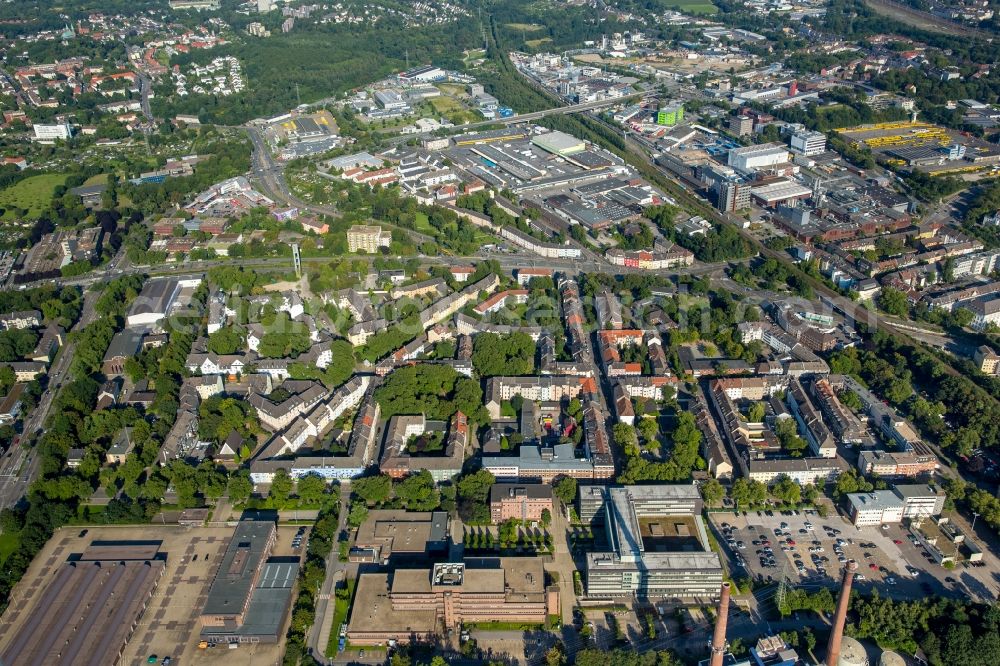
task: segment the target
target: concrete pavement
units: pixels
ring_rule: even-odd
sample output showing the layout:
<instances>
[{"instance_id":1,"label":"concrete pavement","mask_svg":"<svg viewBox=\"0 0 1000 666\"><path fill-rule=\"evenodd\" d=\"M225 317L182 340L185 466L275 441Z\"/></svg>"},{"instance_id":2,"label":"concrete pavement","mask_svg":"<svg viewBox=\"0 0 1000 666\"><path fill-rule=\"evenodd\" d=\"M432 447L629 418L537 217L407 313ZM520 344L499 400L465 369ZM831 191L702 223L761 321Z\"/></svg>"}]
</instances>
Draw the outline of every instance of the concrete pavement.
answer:
<instances>
[{"instance_id":1,"label":"concrete pavement","mask_svg":"<svg viewBox=\"0 0 1000 666\"><path fill-rule=\"evenodd\" d=\"M339 550L335 545L326 561L326 577L316 601L315 619L309 634L307 644L315 659L321 663L332 663L325 657L335 612L335 590L337 583L342 580L351 567L350 563L339 562ZM349 481L341 481L340 486L340 506L337 531L338 536L346 527L346 519L348 512L351 489Z\"/></svg>"},{"instance_id":2,"label":"concrete pavement","mask_svg":"<svg viewBox=\"0 0 1000 666\"><path fill-rule=\"evenodd\" d=\"M576 568L568 543L569 524L560 506L552 512L552 523L549 529L553 539L553 558L546 568L551 572L558 573L560 594L560 607L563 627L571 627L573 623L573 610L576 605L576 596L573 581L573 573Z\"/></svg>"}]
</instances>

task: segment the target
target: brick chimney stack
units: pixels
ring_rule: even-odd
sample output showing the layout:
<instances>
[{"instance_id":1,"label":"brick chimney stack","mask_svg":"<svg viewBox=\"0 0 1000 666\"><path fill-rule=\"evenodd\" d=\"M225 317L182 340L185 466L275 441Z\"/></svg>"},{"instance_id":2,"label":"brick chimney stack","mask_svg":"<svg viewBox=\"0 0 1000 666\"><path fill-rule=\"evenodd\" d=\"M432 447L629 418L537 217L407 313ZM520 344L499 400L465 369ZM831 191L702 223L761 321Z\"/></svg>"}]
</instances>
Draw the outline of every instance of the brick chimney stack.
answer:
<instances>
[{"instance_id":1,"label":"brick chimney stack","mask_svg":"<svg viewBox=\"0 0 1000 666\"><path fill-rule=\"evenodd\" d=\"M722 582L720 597L717 616L711 648L710 666L722 666L724 656L726 648L726 635L729 603L730 599L730 583Z\"/></svg>"},{"instance_id":2,"label":"brick chimney stack","mask_svg":"<svg viewBox=\"0 0 1000 666\"><path fill-rule=\"evenodd\" d=\"M854 560L849 560L845 566L832 629L827 648L826 666L838 666L842 640L853 580L859 564Z\"/></svg>"}]
</instances>

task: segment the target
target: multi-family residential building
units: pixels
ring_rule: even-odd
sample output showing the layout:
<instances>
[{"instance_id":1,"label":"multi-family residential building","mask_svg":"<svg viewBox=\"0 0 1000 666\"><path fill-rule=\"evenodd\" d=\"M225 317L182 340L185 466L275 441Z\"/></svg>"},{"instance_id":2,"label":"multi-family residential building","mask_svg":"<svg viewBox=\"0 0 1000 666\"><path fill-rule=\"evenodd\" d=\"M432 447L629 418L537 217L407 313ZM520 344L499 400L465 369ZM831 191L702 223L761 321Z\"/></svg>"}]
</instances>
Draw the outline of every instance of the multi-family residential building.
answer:
<instances>
[{"instance_id":1,"label":"multi-family residential building","mask_svg":"<svg viewBox=\"0 0 1000 666\"><path fill-rule=\"evenodd\" d=\"M383 231L380 226L360 225L355 225L347 230L347 239L349 252L354 252L363 251L370 254L377 253L381 247L388 247L391 242L391 233L387 231Z\"/></svg>"},{"instance_id":2,"label":"multi-family residential building","mask_svg":"<svg viewBox=\"0 0 1000 666\"><path fill-rule=\"evenodd\" d=\"M256 409L259 418L262 425L273 432L285 428L300 415L310 410L328 395L322 384L307 380L288 380L279 385L289 396L277 404L264 395L253 392L247 396L247 402Z\"/></svg>"},{"instance_id":3,"label":"multi-family residential building","mask_svg":"<svg viewBox=\"0 0 1000 666\"><path fill-rule=\"evenodd\" d=\"M515 395L521 396L524 400L541 401L557 401L579 397L589 384L594 383L592 379L576 376L562 376L551 375L536 377L493 377L487 380L485 396L485 406L494 420L500 418L502 401L508 401Z\"/></svg>"},{"instance_id":4,"label":"multi-family residential building","mask_svg":"<svg viewBox=\"0 0 1000 666\"><path fill-rule=\"evenodd\" d=\"M969 303L967 307L973 314L973 319L970 325L977 330L982 330L991 324L995 325L1000 323L1000 297L988 299L978 299Z\"/></svg>"},{"instance_id":5,"label":"multi-family residential building","mask_svg":"<svg viewBox=\"0 0 1000 666\"><path fill-rule=\"evenodd\" d=\"M377 439L379 410L378 403L371 399L371 391L374 387L372 377L365 375L355 375L326 399L315 405L310 411L299 416L283 431L275 434L254 457L250 468L252 481L256 484L269 484L277 470L284 468L295 478L312 473L330 479L348 479L358 477L377 460L379 448ZM360 405L351 430L346 454L333 454L299 455L298 451L310 441L326 436L336 420Z\"/></svg>"},{"instance_id":6,"label":"multi-family residential building","mask_svg":"<svg viewBox=\"0 0 1000 666\"><path fill-rule=\"evenodd\" d=\"M530 282L533 278L552 278L554 273L551 269L533 268L518 268L515 272L517 281L520 286L528 286Z\"/></svg>"},{"instance_id":7,"label":"multi-family residential building","mask_svg":"<svg viewBox=\"0 0 1000 666\"><path fill-rule=\"evenodd\" d=\"M998 368L1000 368L1000 356L989 347L985 345L978 347L974 355L974 361L979 368L984 374L993 375L998 374Z\"/></svg>"},{"instance_id":8,"label":"multi-family residential building","mask_svg":"<svg viewBox=\"0 0 1000 666\"><path fill-rule=\"evenodd\" d=\"M190 353L186 360L186 366L190 372L199 372L203 375L211 375L220 374L234 377L242 374L249 360L245 354L233 354L221 355L210 352L208 353ZM260 370L260 364L257 369Z\"/></svg>"},{"instance_id":9,"label":"multi-family residential building","mask_svg":"<svg viewBox=\"0 0 1000 666\"><path fill-rule=\"evenodd\" d=\"M858 465L859 471L867 475L876 475L880 477L910 477L932 473L939 465L935 455L919 455L913 452L895 451L891 452L876 450L862 450L859 455Z\"/></svg>"},{"instance_id":10,"label":"multi-family residential building","mask_svg":"<svg viewBox=\"0 0 1000 666\"><path fill-rule=\"evenodd\" d=\"M390 294L393 299L408 298L415 298L424 296L437 297L442 297L448 293L449 289L445 281L441 278L433 278L431 279L405 285L396 286L392 288Z\"/></svg>"},{"instance_id":11,"label":"multi-family residential building","mask_svg":"<svg viewBox=\"0 0 1000 666\"><path fill-rule=\"evenodd\" d=\"M449 481L461 473L469 446L470 430L466 415L459 411L454 414L448 423L429 421L422 415L398 415L391 418L386 426L382 457L379 462L380 471L398 480L423 469L429 470L436 483ZM421 455L408 449L411 439L436 431L444 436L444 449L441 455Z\"/></svg>"},{"instance_id":12,"label":"multi-family residential building","mask_svg":"<svg viewBox=\"0 0 1000 666\"><path fill-rule=\"evenodd\" d=\"M40 326L42 321L42 313L37 310L31 310L27 311L22 311L12 312L0 315L0 327L6 330L17 329L36 328Z\"/></svg>"},{"instance_id":13,"label":"multi-family residential building","mask_svg":"<svg viewBox=\"0 0 1000 666\"><path fill-rule=\"evenodd\" d=\"M523 232L512 226L503 226L500 230L500 236L525 249L547 258L577 258L581 256L581 248L568 244L559 244L543 242Z\"/></svg>"},{"instance_id":14,"label":"multi-family residential building","mask_svg":"<svg viewBox=\"0 0 1000 666\"><path fill-rule=\"evenodd\" d=\"M474 307L474 311L479 315L485 315L497 312L512 305L527 303L528 291L525 289L513 289L503 291L493 295Z\"/></svg>"},{"instance_id":15,"label":"multi-family residential building","mask_svg":"<svg viewBox=\"0 0 1000 666\"><path fill-rule=\"evenodd\" d=\"M657 245L652 251L642 250L623 250L616 248L608 249L604 256L611 264L648 270L658 270L689 266L694 263L694 255L688 250L678 245L670 243Z\"/></svg>"}]
</instances>

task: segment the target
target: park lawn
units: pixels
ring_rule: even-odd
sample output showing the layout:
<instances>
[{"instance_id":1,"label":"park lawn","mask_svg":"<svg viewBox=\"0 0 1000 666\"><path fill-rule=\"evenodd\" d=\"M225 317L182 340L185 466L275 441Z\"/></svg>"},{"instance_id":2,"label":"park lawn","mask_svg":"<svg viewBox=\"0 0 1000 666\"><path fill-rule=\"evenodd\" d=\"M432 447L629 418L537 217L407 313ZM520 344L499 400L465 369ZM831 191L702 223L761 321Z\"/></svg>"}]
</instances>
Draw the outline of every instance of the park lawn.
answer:
<instances>
[{"instance_id":1,"label":"park lawn","mask_svg":"<svg viewBox=\"0 0 1000 666\"><path fill-rule=\"evenodd\" d=\"M681 0L681 2L674 5L679 11L694 14L712 15L718 12L718 8L713 4L706 0Z\"/></svg>"},{"instance_id":2,"label":"park lawn","mask_svg":"<svg viewBox=\"0 0 1000 666\"><path fill-rule=\"evenodd\" d=\"M6 560L8 556L19 548L20 544L20 537L19 533L4 533L0 535L0 563Z\"/></svg>"},{"instance_id":3,"label":"park lawn","mask_svg":"<svg viewBox=\"0 0 1000 666\"><path fill-rule=\"evenodd\" d=\"M32 176L16 183L0 192L0 208L6 209L4 219L12 219L16 216L9 210L15 208L27 210L25 218L37 218L49 205L56 187L65 183L67 176L63 174L43 174L36 176Z\"/></svg>"}]
</instances>

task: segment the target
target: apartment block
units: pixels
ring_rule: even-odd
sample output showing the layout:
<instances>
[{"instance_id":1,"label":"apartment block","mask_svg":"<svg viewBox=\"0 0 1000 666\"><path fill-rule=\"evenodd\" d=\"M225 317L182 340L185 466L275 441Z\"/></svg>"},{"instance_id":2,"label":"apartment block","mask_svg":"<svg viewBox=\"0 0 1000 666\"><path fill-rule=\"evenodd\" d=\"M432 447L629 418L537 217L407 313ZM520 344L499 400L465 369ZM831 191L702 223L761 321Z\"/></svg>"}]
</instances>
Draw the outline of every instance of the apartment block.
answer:
<instances>
[{"instance_id":1,"label":"apartment block","mask_svg":"<svg viewBox=\"0 0 1000 666\"><path fill-rule=\"evenodd\" d=\"M349 252L355 252L362 251L372 254L377 253L381 247L388 247L391 241L391 233L387 231L383 231L380 226L359 225L355 225L347 230L347 239Z\"/></svg>"}]
</instances>

